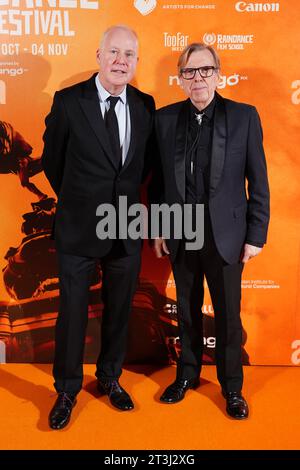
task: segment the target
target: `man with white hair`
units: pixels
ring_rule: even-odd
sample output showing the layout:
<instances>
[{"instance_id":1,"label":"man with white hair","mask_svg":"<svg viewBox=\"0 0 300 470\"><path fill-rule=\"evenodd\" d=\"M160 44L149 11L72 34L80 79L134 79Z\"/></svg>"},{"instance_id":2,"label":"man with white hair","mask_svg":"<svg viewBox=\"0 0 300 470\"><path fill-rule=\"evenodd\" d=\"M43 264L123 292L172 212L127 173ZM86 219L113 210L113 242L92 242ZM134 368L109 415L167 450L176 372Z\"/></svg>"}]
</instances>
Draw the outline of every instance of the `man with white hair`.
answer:
<instances>
[{"instance_id":1,"label":"man with white hair","mask_svg":"<svg viewBox=\"0 0 300 470\"><path fill-rule=\"evenodd\" d=\"M140 268L141 240L125 240L100 237L96 227L99 221L95 211L100 204L112 204L117 212L119 196L126 196L129 205L139 202L139 191L141 183L147 172L155 103L152 97L129 85L135 73L138 60L138 40L135 32L125 25L112 26L104 33L97 54L97 61L101 69L88 80L55 93L52 109L46 120L46 130L44 136L43 166L46 175L58 198L54 235L59 260L60 305L55 334L55 355L53 373L58 397L49 417L50 428L61 429L68 424L78 393L82 387L83 371L82 367L86 327L88 319L88 300L89 286L96 262L100 261L103 275L102 282L102 298L104 305L101 335L101 351L97 363L96 375L100 392L109 396L111 404L121 410L131 410L134 406L130 396L118 383L125 354L129 314Z\"/></svg>"}]
</instances>

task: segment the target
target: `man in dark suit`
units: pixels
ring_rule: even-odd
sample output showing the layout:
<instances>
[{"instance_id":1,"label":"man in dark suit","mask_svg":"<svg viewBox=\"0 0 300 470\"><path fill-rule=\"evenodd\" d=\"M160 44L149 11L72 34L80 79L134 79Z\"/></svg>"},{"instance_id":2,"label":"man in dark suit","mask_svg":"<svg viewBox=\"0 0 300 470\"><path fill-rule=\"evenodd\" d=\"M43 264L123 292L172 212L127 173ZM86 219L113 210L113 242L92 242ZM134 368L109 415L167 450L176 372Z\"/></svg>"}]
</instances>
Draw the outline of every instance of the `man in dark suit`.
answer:
<instances>
[{"instance_id":1,"label":"man in dark suit","mask_svg":"<svg viewBox=\"0 0 300 470\"><path fill-rule=\"evenodd\" d=\"M155 250L158 257L170 254L177 292L179 333L181 342L181 352L178 362L176 381L166 389L160 400L165 403L175 403L184 398L186 390L199 386L203 346L202 309L204 292L203 281L205 275L213 303L215 319L217 376L227 403L227 413L236 420L248 417L248 406L242 394L243 375L241 358L242 326L240 316L241 276L244 263L259 253L266 241L269 218L269 194L266 164L262 141L262 131L258 114L254 107L222 98L215 90L218 84L220 65L219 59L213 48L200 43L195 43L188 46L181 55L178 63L180 83L189 99L160 109L157 113L156 127L164 181L164 201L168 204L191 204L195 223L195 209L197 204L204 204L204 243L201 249L191 250L186 247L186 240L158 238L155 242Z\"/></svg>"},{"instance_id":2,"label":"man in dark suit","mask_svg":"<svg viewBox=\"0 0 300 470\"><path fill-rule=\"evenodd\" d=\"M104 34L96 56L101 71L88 80L55 93L52 109L47 117L42 161L45 173L58 198L54 234L59 261L60 307L56 326L53 374L58 397L49 417L50 428L62 429L69 421L76 397L82 386L83 372L82 364L86 329L88 317L88 299L89 287L97 260L100 260L102 271L102 294L104 306L101 339L101 352L97 362L96 376L100 393L108 395L112 405L122 410L131 410L134 406L130 396L119 384L122 363L125 355L128 320L140 267L141 239L112 239L114 234L108 234L108 238L101 237L96 227L99 222L96 211L100 204L112 204L118 213L119 196L126 196L128 205L139 202L139 191L141 182L148 167L147 158L151 137L155 107L154 99L128 84L134 76L138 59L138 42L136 34L130 29L122 25L109 28Z\"/></svg>"}]
</instances>

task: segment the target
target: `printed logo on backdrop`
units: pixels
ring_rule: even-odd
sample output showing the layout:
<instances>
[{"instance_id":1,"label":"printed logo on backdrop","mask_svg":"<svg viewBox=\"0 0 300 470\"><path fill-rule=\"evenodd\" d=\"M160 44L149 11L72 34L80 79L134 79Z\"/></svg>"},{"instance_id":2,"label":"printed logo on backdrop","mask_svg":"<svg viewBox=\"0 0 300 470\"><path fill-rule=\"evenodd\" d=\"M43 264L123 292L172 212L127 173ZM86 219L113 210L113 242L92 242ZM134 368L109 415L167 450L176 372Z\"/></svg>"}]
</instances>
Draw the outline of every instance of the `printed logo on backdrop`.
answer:
<instances>
[{"instance_id":1,"label":"printed logo on backdrop","mask_svg":"<svg viewBox=\"0 0 300 470\"><path fill-rule=\"evenodd\" d=\"M6 75L12 77L14 77L22 75L27 72L29 70L22 67L21 68L18 62L11 61L13 62L0 62L0 76L4 76Z\"/></svg>"},{"instance_id":2,"label":"printed logo on backdrop","mask_svg":"<svg viewBox=\"0 0 300 470\"><path fill-rule=\"evenodd\" d=\"M220 75L220 78L219 83L217 87L219 89L223 89L228 86L231 87L236 86L238 85L240 81L246 81L248 80L248 76L241 75L237 73L234 73L230 75ZM178 75L168 76L168 85L171 86L175 85L180 86L180 83Z\"/></svg>"},{"instance_id":3,"label":"printed logo on backdrop","mask_svg":"<svg viewBox=\"0 0 300 470\"><path fill-rule=\"evenodd\" d=\"M296 105L300 104L300 80L296 80L292 82L291 87L291 88L295 90L292 94L291 99L292 103Z\"/></svg>"},{"instance_id":4,"label":"printed logo on backdrop","mask_svg":"<svg viewBox=\"0 0 300 470\"><path fill-rule=\"evenodd\" d=\"M168 303L164 306L163 311L166 313L172 318L176 319L177 317L177 304L172 304Z\"/></svg>"},{"instance_id":5,"label":"printed logo on backdrop","mask_svg":"<svg viewBox=\"0 0 300 470\"><path fill-rule=\"evenodd\" d=\"M206 10L215 10L217 5L213 4L201 3L202 4L197 3L193 3L189 2L188 4L171 3L168 3L161 5L161 8L167 10L201 10L199 9Z\"/></svg>"},{"instance_id":6,"label":"printed logo on backdrop","mask_svg":"<svg viewBox=\"0 0 300 470\"><path fill-rule=\"evenodd\" d=\"M294 350L291 356L291 360L292 364L296 365L300 365L300 340L294 340L291 345L292 349L294 349Z\"/></svg>"},{"instance_id":7,"label":"printed logo on backdrop","mask_svg":"<svg viewBox=\"0 0 300 470\"><path fill-rule=\"evenodd\" d=\"M69 10L75 9L90 10L99 10L99 0L52 0L52 2L45 0L0 0L0 5L8 8L0 10L0 35L23 36L30 35L43 36L41 35L54 36L61 36L66 37L75 36L76 31L72 29L72 24Z\"/></svg>"},{"instance_id":8,"label":"printed logo on backdrop","mask_svg":"<svg viewBox=\"0 0 300 470\"><path fill-rule=\"evenodd\" d=\"M0 364L5 363L6 363L6 345L4 341L0 341Z\"/></svg>"},{"instance_id":9,"label":"printed logo on backdrop","mask_svg":"<svg viewBox=\"0 0 300 470\"><path fill-rule=\"evenodd\" d=\"M211 329L212 324L211 321L214 316L214 312L212 304L204 304L202 307L202 312L204 316L204 324L203 345L209 350L214 350L216 346L216 337L213 335L214 329ZM181 350L180 339L178 336L171 336L167 335L165 338L165 342L167 347L169 351L169 357L175 361L178 359ZM168 322L175 326L177 325L178 317L178 308L176 303L167 303L163 308L163 316L161 316L161 319ZM212 358L211 353L206 352L207 356Z\"/></svg>"},{"instance_id":10,"label":"printed logo on backdrop","mask_svg":"<svg viewBox=\"0 0 300 470\"><path fill-rule=\"evenodd\" d=\"M164 41L164 47L169 48L173 51L182 51L188 44L189 40L189 36L184 34L180 32L178 32L175 34L170 34L169 32L165 32L163 33Z\"/></svg>"},{"instance_id":11,"label":"printed logo on backdrop","mask_svg":"<svg viewBox=\"0 0 300 470\"><path fill-rule=\"evenodd\" d=\"M281 288L280 284L279 284L273 280L269 279L257 279L253 280L242 280L241 287L244 289L279 289Z\"/></svg>"},{"instance_id":12,"label":"printed logo on backdrop","mask_svg":"<svg viewBox=\"0 0 300 470\"><path fill-rule=\"evenodd\" d=\"M79 9L87 11L99 10L100 6L100 0L0 0L0 5L2 8L0 12L0 54L6 58L6 62L0 62L0 78L6 75L11 77L15 77L28 72L28 68L23 68L19 62L12 60L14 56L19 56L24 53L36 56L67 56L69 51L69 43L58 42L58 38L69 37L74 37L76 32L72 27L72 19L71 14L74 17ZM5 42L1 41L1 35L11 36L12 40ZM31 43L21 44L29 35ZM2 84L0 104L4 101ZM47 40L42 38L47 37Z\"/></svg>"},{"instance_id":13,"label":"printed logo on backdrop","mask_svg":"<svg viewBox=\"0 0 300 470\"><path fill-rule=\"evenodd\" d=\"M164 305L163 311L168 314L172 317L177 318L177 304L174 304L168 303ZM214 312L212 304L203 304L202 309L202 313L208 316L213 317L214 317Z\"/></svg>"},{"instance_id":14,"label":"printed logo on backdrop","mask_svg":"<svg viewBox=\"0 0 300 470\"><path fill-rule=\"evenodd\" d=\"M165 339L165 341L168 347L169 346L179 348L180 346L180 339L177 335L177 337L171 336L166 336ZM209 349L215 349L216 345L216 337L211 336L209 337L203 336L203 345L207 347ZM179 350L177 356L178 357L179 355Z\"/></svg>"},{"instance_id":15,"label":"printed logo on backdrop","mask_svg":"<svg viewBox=\"0 0 300 470\"><path fill-rule=\"evenodd\" d=\"M162 0L160 3L160 7L165 10L197 10L201 9L208 10L214 10L217 6L214 4L200 3L202 4L188 2L188 4L178 3L169 3L167 2L162 4ZM156 7L158 2L155 0L134 0L134 7L144 16L145 16L153 12Z\"/></svg>"},{"instance_id":16,"label":"printed logo on backdrop","mask_svg":"<svg viewBox=\"0 0 300 470\"><path fill-rule=\"evenodd\" d=\"M155 0L134 0L134 6L141 14L145 16L151 13L155 9L157 5L157 1Z\"/></svg>"},{"instance_id":17,"label":"printed logo on backdrop","mask_svg":"<svg viewBox=\"0 0 300 470\"><path fill-rule=\"evenodd\" d=\"M0 80L0 105L5 105L6 103L6 85L4 81L2 80Z\"/></svg>"},{"instance_id":18,"label":"printed logo on backdrop","mask_svg":"<svg viewBox=\"0 0 300 470\"><path fill-rule=\"evenodd\" d=\"M203 37L203 42L207 45L211 46L215 44L216 40L216 34L214 33L205 33Z\"/></svg>"},{"instance_id":19,"label":"printed logo on backdrop","mask_svg":"<svg viewBox=\"0 0 300 470\"><path fill-rule=\"evenodd\" d=\"M273 3L267 2L263 3L253 2L248 2L240 1L235 4L235 10L238 12L262 12L266 13L271 12L279 12L280 8L280 4L279 2Z\"/></svg>"},{"instance_id":20,"label":"printed logo on backdrop","mask_svg":"<svg viewBox=\"0 0 300 470\"><path fill-rule=\"evenodd\" d=\"M243 35L239 34L227 35L211 33L205 33L203 36L203 41L206 45L213 46L220 50L243 50L245 47L245 45L252 44L254 43L254 35L252 34Z\"/></svg>"}]
</instances>

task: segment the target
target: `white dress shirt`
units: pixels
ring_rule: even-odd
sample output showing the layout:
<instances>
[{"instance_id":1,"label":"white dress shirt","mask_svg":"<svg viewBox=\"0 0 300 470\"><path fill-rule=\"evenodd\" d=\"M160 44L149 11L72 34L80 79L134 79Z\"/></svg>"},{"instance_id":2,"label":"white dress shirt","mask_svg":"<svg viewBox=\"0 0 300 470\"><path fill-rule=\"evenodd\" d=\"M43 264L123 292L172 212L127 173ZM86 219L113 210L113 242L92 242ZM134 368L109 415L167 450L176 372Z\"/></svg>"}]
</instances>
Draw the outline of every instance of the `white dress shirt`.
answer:
<instances>
[{"instance_id":1,"label":"white dress shirt","mask_svg":"<svg viewBox=\"0 0 300 470\"><path fill-rule=\"evenodd\" d=\"M117 103L115 107L115 112L117 117L119 129L119 135L120 143L122 150L122 165L124 164L128 151L130 143L131 129L129 106L127 100L126 90L127 86L126 85L121 94L116 96L120 98ZM97 74L95 81L98 92L98 94L102 116L104 118L106 112L110 106L110 102L106 100L111 96L109 92L103 87Z\"/></svg>"}]
</instances>

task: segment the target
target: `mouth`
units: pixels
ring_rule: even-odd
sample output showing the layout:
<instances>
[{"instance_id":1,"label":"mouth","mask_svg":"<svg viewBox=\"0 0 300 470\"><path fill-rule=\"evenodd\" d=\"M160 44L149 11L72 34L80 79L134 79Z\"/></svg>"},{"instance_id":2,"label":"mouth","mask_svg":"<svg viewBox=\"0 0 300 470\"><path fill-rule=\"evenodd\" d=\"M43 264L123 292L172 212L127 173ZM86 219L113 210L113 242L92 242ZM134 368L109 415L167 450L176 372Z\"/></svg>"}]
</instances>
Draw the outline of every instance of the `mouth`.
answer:
<instances>
[{"instance_id":1,"label":"mouth","mask_svg":"<svg viewBox=\"0 0 300 470\"><path fill-rule=\"evenodd\" d=\"M124 71L120 69L112 69L111 72L118 75L122 75L126 74L126 71Z\"/></svg>"},{"instance_id":2,"label":"mouth","mask_svg":"<svg viewBox=\"0 0 300 470\"><path fill-rule=\"evenodd\" d=\"M207 90L207 88L205 87L196 87L192 89L192 91L196 91Z\"/></svg>"}]
</instances>

